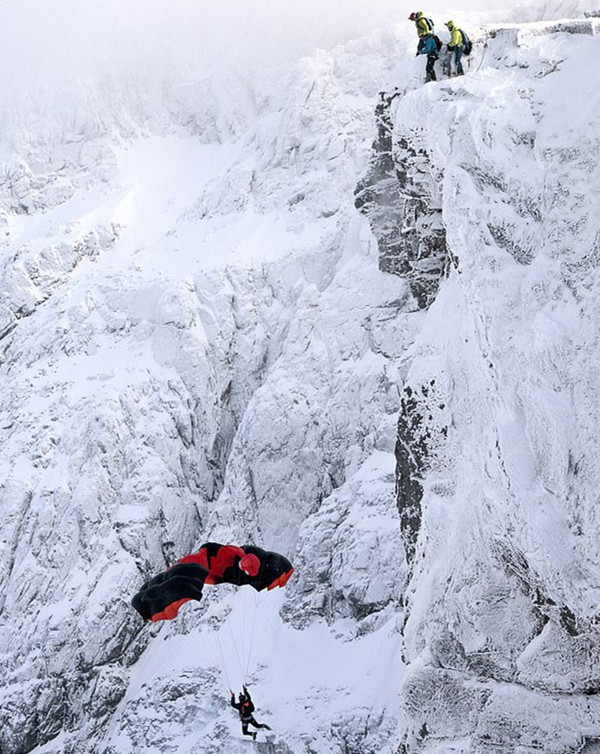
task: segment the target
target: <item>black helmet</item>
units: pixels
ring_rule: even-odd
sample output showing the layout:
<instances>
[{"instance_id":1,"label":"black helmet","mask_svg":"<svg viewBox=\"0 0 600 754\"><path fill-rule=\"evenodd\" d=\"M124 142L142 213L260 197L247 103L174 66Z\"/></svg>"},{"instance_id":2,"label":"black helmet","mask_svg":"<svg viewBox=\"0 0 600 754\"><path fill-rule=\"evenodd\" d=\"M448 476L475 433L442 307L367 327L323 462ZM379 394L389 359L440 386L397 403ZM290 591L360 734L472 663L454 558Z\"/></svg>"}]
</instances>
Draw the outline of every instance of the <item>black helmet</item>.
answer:
<instances>
[{"instance_id":1,"label":"black helmet","mask_svg":"<svg viewBox=\"0 0 600 754\"><path fill-rule=\"evenodd\" d=\"M242 703L247 701L247 697L245 693L240 693L239 696L239 701L242 702Z\"/></svg>"},{"instance_id":2,"label":"black helmet","mask_svg":"<svg viewBox=\"0 0 600 754\"><path fill-rule=\"evenodd\" d=\"M412 12L409 17L409 20L414 21L416 20L418 14L416 13L418 12Z\"/></svg>"}]
</instances>

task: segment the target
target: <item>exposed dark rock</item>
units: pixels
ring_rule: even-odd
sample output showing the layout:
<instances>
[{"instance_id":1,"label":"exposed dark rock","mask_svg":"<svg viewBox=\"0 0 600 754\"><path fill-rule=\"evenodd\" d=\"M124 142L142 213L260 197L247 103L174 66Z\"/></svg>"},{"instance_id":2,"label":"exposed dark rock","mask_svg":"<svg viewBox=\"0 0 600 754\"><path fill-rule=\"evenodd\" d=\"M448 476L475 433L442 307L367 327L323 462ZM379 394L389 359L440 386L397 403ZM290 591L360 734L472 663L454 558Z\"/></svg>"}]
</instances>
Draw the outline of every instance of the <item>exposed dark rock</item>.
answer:
<instances>
[{"instance_id":1,"label":"exposed dark rock","mask_svg":"<svg viewBox=\"0 0 600 754\"><path fill-rule=\"evenodd\" d=\"M368 171L355 190L355 205L368 219L379 246L379 269L406 278L419 309L428 308L436 297L440 281L446 273L449 261L445 230L440 209L433 200L432 183L437 180L433 173L428 154L419 145L419 134L413 134L414 139L401 138L397 143L393 144L393 127L390 104L399 93L391 96L382 95L375 111L378 133Z\"/></svg>"},{"instance_id":2,"label":"exposed dark rock","mask_svg":"<svg viewBox=\"0 0 600 754\"><path fill-rule=\"evenodd\" d=\"M435 381L429 384L424 385L417 391L409 386L405 386L401 399L397 439L395 448L396 464L396 497L407 561L410 565L414 557L416 544L421 524L421 501L423 493L422 479L428 467L433 447L438 441L440 437L445 438L448 428L434 420L430 409L434 404L441 412L446 407L435 398Z\"/></svg>"}]
</instances>

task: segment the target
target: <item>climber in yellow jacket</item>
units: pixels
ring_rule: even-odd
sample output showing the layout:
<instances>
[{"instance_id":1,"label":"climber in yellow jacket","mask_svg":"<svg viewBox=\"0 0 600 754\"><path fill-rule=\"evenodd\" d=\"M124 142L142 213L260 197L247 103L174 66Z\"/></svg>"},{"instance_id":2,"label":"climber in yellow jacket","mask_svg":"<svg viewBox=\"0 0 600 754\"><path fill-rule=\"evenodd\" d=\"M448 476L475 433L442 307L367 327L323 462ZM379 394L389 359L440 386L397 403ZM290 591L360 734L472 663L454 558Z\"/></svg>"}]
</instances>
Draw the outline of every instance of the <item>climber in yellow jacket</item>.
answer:
<instances>
[{"instance_id":1,"label":"climber in yellow jacket","mask_svg":"<svg viewBox=\"0 0 600 754\"><path fill-rule=\"evenodd\" d=\"M461 60L465 48L466 42L465 36L461 29L459 29L451 19L445 24L451 34L451 39L447 46L448 54L454 52L454 57L456 73L458 75L464 75L464 72Z\"/></svg>"},{"instance_id":2,"label":"climber in yellow jacket","mask_svg":"<svg viewBox=\"0 0 600 754\"><path fill-rule=\"evenodd\" d=\"M434 25L432 20L424 16L423 12L419 11L420 12L412 12L409 17L410 20L415 22L416 30L419 38L427 37L428 35L432 35L434 31Z\"/></svg>"}]
</instances>

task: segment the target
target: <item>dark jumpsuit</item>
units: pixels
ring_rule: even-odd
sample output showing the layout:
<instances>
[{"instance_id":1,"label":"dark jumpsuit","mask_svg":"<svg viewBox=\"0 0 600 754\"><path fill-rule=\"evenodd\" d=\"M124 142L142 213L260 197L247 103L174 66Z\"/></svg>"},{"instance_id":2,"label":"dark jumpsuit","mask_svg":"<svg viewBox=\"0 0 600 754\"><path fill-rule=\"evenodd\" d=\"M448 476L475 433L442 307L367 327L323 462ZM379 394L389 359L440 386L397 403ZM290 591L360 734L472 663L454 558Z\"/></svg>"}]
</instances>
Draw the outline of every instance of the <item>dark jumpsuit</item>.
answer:
<instances>
[{"instance_id":1,"label":"dark jumpsuit","mask_svg":"<svg viewBox=\"0 0 600 754\"><path fill-rule=\"evenodd\" d=\"M267 724L261 724L256 721L253 715L255 708L250 696L249 692L245 689L245 701L235 702L235 694L232 694L231 701L231 706L238 710L242 727L242 731L244 735L249 735L255 737L256 733L248 731L248 725L252 725L256 728L260 729L262 728L271 730Z\"/></svg>"}]
</instances>

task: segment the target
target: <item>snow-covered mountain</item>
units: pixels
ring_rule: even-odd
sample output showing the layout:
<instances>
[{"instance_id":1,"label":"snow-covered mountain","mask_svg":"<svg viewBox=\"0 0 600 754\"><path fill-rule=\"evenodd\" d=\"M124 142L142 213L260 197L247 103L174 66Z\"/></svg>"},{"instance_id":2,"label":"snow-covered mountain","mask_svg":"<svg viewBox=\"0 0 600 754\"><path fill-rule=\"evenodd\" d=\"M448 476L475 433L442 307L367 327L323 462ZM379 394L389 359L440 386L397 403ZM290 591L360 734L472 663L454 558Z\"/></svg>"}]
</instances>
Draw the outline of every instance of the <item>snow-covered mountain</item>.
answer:
<instances>
[{"instance_id":1,"label":"snow-covered mountain","mask_svg":"<svg viewBox=\"0 0 600 754\"><path fill-rule=\"evenodd\" d=\"M260 719L275 729L256 748L281 754L335 753L591 751L600 735L595 459L598 454L597 240L599 104L593 64L599 50L600 19L560 5L510 14L470 15L475 46L467 76L422 86L424 60L414 58L414 31L406 21L357 34L352 17L315 52L271 70L182 75L181 65L158 77L132 71L72 83L58 101L51 88L6 95L0 204L2 222L0 310L1 511L0 591L0 751L4 754L129 754L133 752L241 752L246 748L228 692L249 682ZM169 624L144 625L129 603L143 581L208 540L256 544L287 554L297 570L285 590L258 594L226 586L210 588ZM554 21L567 9L575 20Z\"/></svg>"},{"instance_id":2,"label":"snow-covered mountain","mask_svg":"<svg viewBox=\"0 0 600 754\"><path fill-rule=\"evenodd\" d=\"M406 597L405 641L408 670L401 696L410 724L406 747L429 748L428 740L464 738L469 751L572 751L600 737L598 695L598 593L597 498L598 420L595 396L598 390L597 303L598 194L598 102L590 93L585 61L598 53L600 21L595 19L490 30L484 65L478 74L399 98L393 106L395 162L414 166L401 176L400 194L411 196L425 175L434 179L429 207L439 207L451 271L438 292L405 385L399 435L399 507L402 512L405 476L418 472L418 488L407 523L411 575ZM399 230L400 248L420 232L421 214L417 208Z\"/></svg>"}]
</instances>

